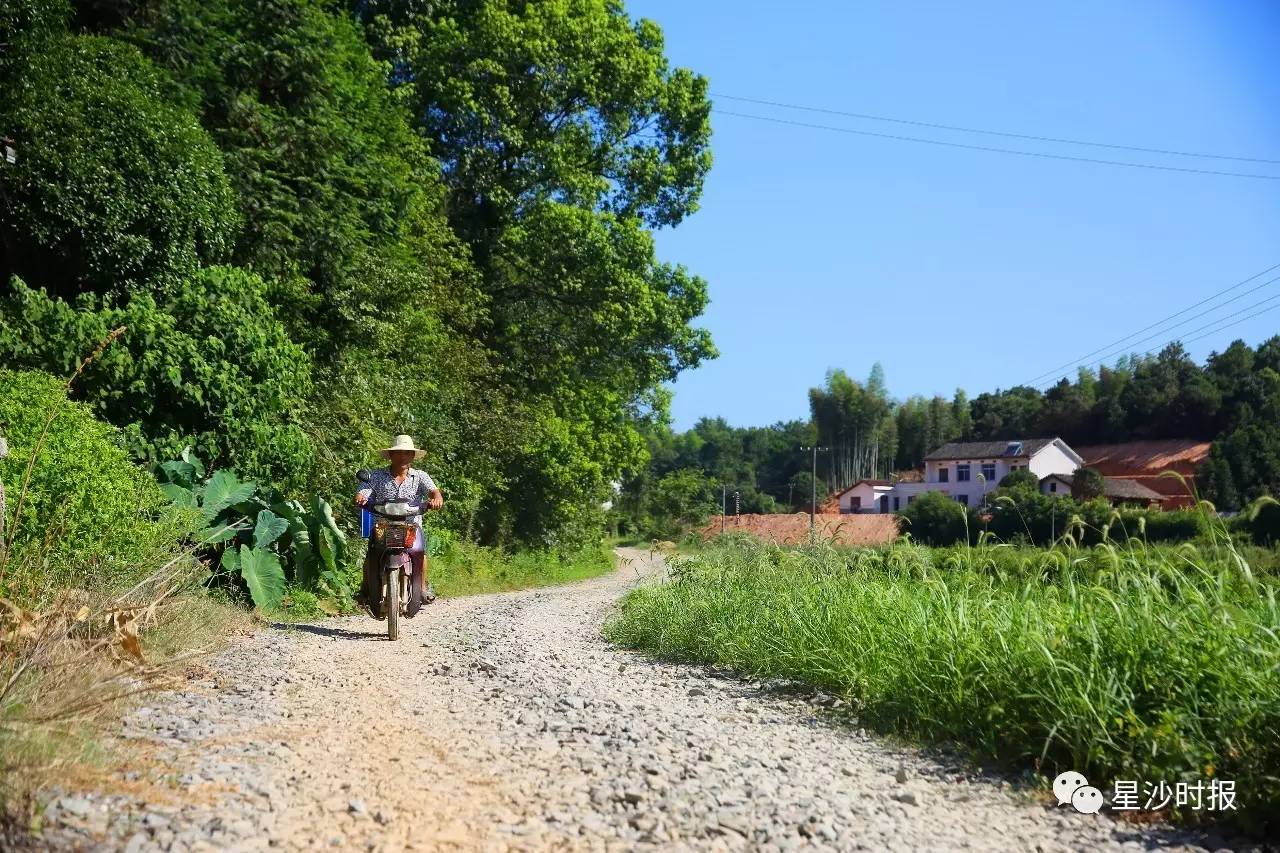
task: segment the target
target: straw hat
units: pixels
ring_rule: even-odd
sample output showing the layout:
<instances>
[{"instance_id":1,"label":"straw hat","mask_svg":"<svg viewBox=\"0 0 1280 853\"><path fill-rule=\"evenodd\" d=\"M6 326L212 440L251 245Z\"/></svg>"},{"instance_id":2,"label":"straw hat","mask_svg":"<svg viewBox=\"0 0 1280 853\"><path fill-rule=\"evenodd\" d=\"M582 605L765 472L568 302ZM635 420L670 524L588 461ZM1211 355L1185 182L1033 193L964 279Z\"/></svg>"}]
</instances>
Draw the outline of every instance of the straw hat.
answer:
<instances>
[{"instance_id":1,"label":"straw hat","mask_svg":"<svg viewBox=\"0 0 1280 853\"><path fill-rule=\"evenodd\" d=\"M412 438L406 434L401 434L396 436L392 445L379 451L380 455L386 458L390 458L391 451L413 451L416 458L420 458L425 455L425 450L416 448Z\"/></svg>"}]
</instances>

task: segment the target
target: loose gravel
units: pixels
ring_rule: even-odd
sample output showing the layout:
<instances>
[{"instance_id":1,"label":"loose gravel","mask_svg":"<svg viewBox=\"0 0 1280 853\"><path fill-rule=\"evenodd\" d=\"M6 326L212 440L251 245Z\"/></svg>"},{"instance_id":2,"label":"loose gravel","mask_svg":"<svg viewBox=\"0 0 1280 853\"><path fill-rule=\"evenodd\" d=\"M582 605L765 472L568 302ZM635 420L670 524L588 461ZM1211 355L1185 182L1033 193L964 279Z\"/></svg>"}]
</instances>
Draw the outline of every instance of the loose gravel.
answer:
<instances>
[{"instance_id":1,"label":"loose gravel","mask_svg":"<svg viewBox=\"0 0 1280 853\"><path fill-rule=\"evenodd\" d=\"M1172 830L1123 824L1106 816L1078 814L948 759L905 749L831 718L833 700L685 666L662 664L605 643L599 628L621 594L661 572L661 561L642 551L624 551L621 569L608 576L566 587L436 602L402 627L402 639L392 644L372 619L350 618L260 630L195 671L185 688L135 708L119 734L136 763L113 780L112 791L61 793L49 801L38 845L51 849L120 850L517 850L756 849L1096 851L1213 850L1219 844Z\"/></svg>"}]
</instances>

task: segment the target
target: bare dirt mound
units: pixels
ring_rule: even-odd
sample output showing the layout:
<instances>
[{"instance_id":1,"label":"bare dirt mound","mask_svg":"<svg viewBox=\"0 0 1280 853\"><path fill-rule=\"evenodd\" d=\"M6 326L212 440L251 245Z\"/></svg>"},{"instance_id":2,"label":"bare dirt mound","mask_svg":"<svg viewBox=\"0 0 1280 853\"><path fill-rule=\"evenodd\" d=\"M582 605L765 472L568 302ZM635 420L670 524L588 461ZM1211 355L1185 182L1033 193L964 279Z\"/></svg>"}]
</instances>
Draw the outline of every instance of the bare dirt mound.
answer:
<instances>
[{"instance_id":1,"label":"bare dirt mound","mask_svg":"<svg viewBox=\"0 0 1280 853\"><path fill-rule=\"evenodd\" d=\"M844 545L877 545L892 542L899 534L896 518L892 515L819 513L815 517L815 531L819 537ZM809 535L810 516L806 513L789 514L748 514L724 518L724 532L743 532L781 544L793 544L805 541ZM705 539L721 534L721 517L714 517L700 532Z\"/></svg>"}]
</instances>

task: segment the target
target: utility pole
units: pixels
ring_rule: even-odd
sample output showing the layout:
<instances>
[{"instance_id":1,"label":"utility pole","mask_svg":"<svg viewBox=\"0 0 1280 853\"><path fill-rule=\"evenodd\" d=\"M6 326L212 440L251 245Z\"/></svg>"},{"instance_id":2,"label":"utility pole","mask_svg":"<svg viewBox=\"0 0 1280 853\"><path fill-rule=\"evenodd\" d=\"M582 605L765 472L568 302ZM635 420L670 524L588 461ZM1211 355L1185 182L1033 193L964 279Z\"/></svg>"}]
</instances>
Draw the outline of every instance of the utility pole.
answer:
<instances>
[{"instance_id":1,"label":"utility pole","mask_svg":"<svg viewBox=\"0 0 1280 853\"><path fill-rule=\"evenodd\" d=\"M815 539L816 533L815 523L816 513L816 456L819 451L826 452L831 448L816 446L800 446L801 451L810 451L812 455L811 488L810 537L811 541Z\"/></svg>"},{"instance_id":2,"label":"utility pole","mask_svg":"<svg viewBox=\"0 0 1280 853\"><path fill-rule=\"evenodd\" d=\"M721 482L721 533L723 536L724 530L724 516L728 515L728 487Z\"/></svg>"},{"instance_id":3,"label":"utility pole","mask_svg":"<svg viewBox=\"0 0 1280 853\"><path fill-rule=\"evenodd\" d=\"M721 531L722 535L726 531L727 509L727 483L722 482L722 508ZM735 508L736 524L740 525L740 487L735 485Z\"/></svg>"}]
</instances>

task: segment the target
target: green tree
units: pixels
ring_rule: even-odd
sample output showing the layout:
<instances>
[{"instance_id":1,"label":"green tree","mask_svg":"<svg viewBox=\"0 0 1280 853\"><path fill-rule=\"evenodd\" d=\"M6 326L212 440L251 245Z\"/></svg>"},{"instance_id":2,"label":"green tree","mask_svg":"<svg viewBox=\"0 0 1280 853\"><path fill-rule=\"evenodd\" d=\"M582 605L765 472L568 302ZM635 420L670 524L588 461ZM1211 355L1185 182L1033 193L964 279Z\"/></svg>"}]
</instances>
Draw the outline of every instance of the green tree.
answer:
<instances>
[{"instance_id":1,"label":"green tree","mask_svg":"<svg viewBox=\"0 0 1280 853\"><path fill-rule=\"evenodd\" d=\"M297 487L310 466L311 443L299 423L310 387L309 359L287 336L265 299L265 285L259 277L237 268L213 267L199 272L179 291L160 300L143 293L126 302L85 294L70 303L13 280L10 295L0 301L0 351L6 364L34 367L65 375L113 329L124 325L127 331L92 364L77 382L77 390L103 418L122 427L125 442L136 457L154 460L174 458L189 444L203 457L235 468L244 474Z\"/></svg>"},{"instance_id":2,"label":"green tree","mask_svg":"<svg viewBox=\"0 0 1280 853\"><path fill-rule=\"evenodd\" d=\"M1035 489L1038 485L1038 477L1028 469L1024 467L1006 474L1000 481L998 485L1003 489L1021 488L1029 487Z\"/></svg>"},{"instance_id":3,"label":"green tree","mask_svg":"<svg viewBox=\"0 0 1280 853\"><path fill-rule=\"evenodd\" d=\"M233 198L217 149L189 113L166 99L167 81L136 49L108 38L62 35L44 38L26 54L20 73L11 73L0 89L0 114L5 115L5 133L19 142L19 162L0 170L0 284L16 274L63 297L83 292L122 294L136 289L172 293L203 263L226 258L237 226Z\"/></svg>"},{"instance_id":4,"label":"green tree","mask_svg":"<svg viewBox=\"0 0 1280 853\"><path fill-rule=\"evenodd\" d=\"M656 484L650 507L658 532L670 534L680 527L701 524L711 515L719 511L718 497L702 472L695 469L682 469L663 476Z\"/></svg>"},{"instance_id":5,"label":"green tree","mask_svg":"<svg viewBox=\"0 0 1280 853\"><path fill-rule=\"evenodd\" d=\"M917 541L936 547L942 547L965 541L967 537L967 511L962 505L939 492L925 492L912 500L896 514L904 520L904 531Z\"/></svg>"},{"instance_id":6,"label":"green tree","mask_svg":"<svg viewBox=\"0 0 1280 853\"><path fill-rule=\"evenodd\" d=\"M408 0L361 0L351 3L383 57L394 64L434 154L446 163L456 220L470 242L497 245L481 235L499 236L524 210L553 199L579 209L603 211L656 226L674 225L694 210L711 161L707 80L689 71L668 67L660 28L650 20L631 21L618 0L448 0L427 5Z\"/></svg>"},{"instance_id":7,"label":"green tree","mask_svg":"<svg viewBox=\"0 0 1280 853\"><path fill-rule=\"evenodd\" d=\"M975 440L1013 439L1033 436L1043 402L1042 394L1036 389L1024 386L1017 386L1008 390L980 394L974 400L971 408Z\"/></svg>"},{"instance_id":8,"label":"green tree","mask_svg":"<svg viewBox=\"0 0 1280 853\"><path fill-rule=\"evenodd\" d=\"M293 337L322 361L371 334L377 317L374 309L425 296L451 311L474 299L460 246L445 232L437 165L412 127L404 99L388 89L385 68L374 59L357 23L318 0L134 0L98 24L120 23L113 31L134 43L174 76L169 93L195 113L220 147L245 226L235 246L235 260L260 272L271 285L271 298Z\"/></svg>"},{"instance_id":9,"label":"green tree","mask_svg":"<svg viewBox=\"0 0 1280 853\"><path fill-rule=\"evenodd\" d=\"M875 364L866 385L859 383L841 370L828 371L824 388L810 388L809 397L812 420L822 444L831 448L830 457L822 460L827 464L827 488L833 491L846 487L861 478L886 474L896 452L897 430L884 381L883 370Z\"/></svg>"},{"instance_id":10,"label":"green tree","mask_svg":"<svg viewBox=\"0 0 1280 853\"><path fill-rule=\"evenodd\" d=\"M1072 478L1071 492L1072 498L1078 501L1088 501L1103 496L1105 489L1105 479L1096 469L1081 467L1074 472Z\"/></svg>"},{"instance_id":11,"label":"green tree","mask_svg":"<svg viewBox=\"0 0 1280 853\"><path fill-rule=\"evenodd\" d=\"M578 0L532 3L484 0L423 5L404 0L352 4L380 58L387 60L432 155L442 162L450 223L470 248L488 304L485 320L475 329L480 343L493 352L513 408L522 409L523 448L504 470L506 506L488 514L483 525L495 535L505 528L522 537L535 530L549 535L597 502L635 461L631 449L643 446L634 423L660 384L716 353L706 332L689 326L706 305L706 284L682 268L657 262L649 228L675 224L694 209L710 159L706 80L666 64L660 30L649 21L633 22L616 2ZM557 469L564 458L585 464L589 475L571 501L528 502L524 495L547 495L547 483L568 481ZM590 430L564 429L583 410L590 412Z\"/></svg>"}]
</instances>

